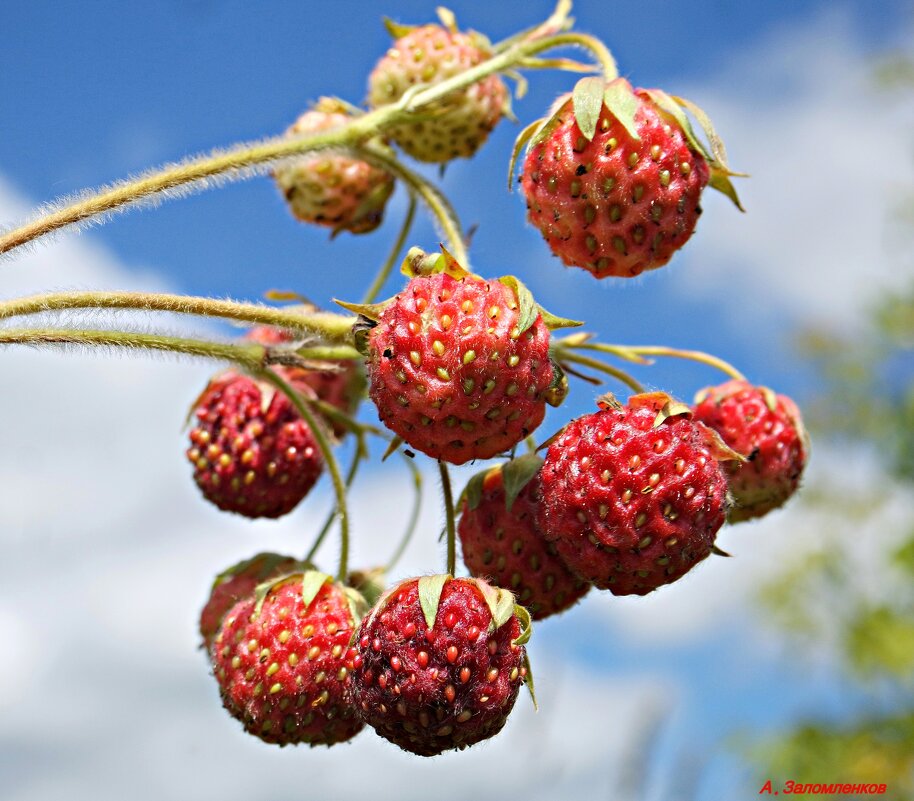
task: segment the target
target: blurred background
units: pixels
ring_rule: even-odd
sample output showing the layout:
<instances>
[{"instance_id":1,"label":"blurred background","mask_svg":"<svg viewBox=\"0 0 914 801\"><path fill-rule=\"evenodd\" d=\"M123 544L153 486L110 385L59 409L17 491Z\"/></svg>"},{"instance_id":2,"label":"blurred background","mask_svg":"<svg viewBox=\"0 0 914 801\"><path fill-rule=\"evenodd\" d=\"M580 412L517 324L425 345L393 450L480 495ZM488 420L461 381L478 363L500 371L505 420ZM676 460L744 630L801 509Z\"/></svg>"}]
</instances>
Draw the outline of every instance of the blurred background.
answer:
<instances>
[{"instance_id":1,"label":"blurred background","mask_svg":"<svg viewBox=\"0 0 914 801\"><path fill-rule=\"evenodd\" d=\"M350 797L368 791L375 799L495 797L708 801L756 797L766 781L886 783L890 799L914 799L914 149L914 54L910 3L774 0L767 3L576 1L578 28L604 39L633 83L686 96L707 109L727 142L732 166L753 176L738 183L747 215L709 192L697 234L668 267L623 284L563 268L524 219L523 201L504 186L516 125L504 121L476 159L450 165L441 181L466 226L477 226L471 253L476 271L518 274L552 312L583 320L606 341L704 349L735 363L754 381L796 397L814 432L814 454L801 497L763 520L723 530L717 542L734 558L712 558L677 583L642 599L592 594L572 611L538 625L530 645L541 711L522 696L503 734L466 752L420 761L368 733L332 750L276 749L247 736L223 711L195 627L214 574L261 549L303 554L332 503L327 479L288 519L253 523L220 513L198 497L183 453L185 412L215 368L175 359L6 349L0 358L0 795L9 801L49 799ZM368 73L389 42L380 17L420 23L434 19L434 4L417 0L249 3L190 0L145 4L36 2L5 7L0 58L0 224L17 222L38 204L212 147L279 133L322 93L362 102ZM69 288L120 288L258 299L270 288L297 290L320 304L359 297L392 244L407 204L399 189L378 233L336 238L294 222L270 179L261 178L116 218L107 226L0 260L0 297ZM356 566L387 561L407 516L411 478L397 463L380 466L380 448L352 491ZM551 2L483 3L451 2L460 23L498 40L547 17ZM401 576L443 569L437 479L425 463L426 493L419 533L398 570ZM697 364L664 362L636 373L647 385L687 398L723 376ZM514 104L522 126L540 116L576 76L534 72L528 96ZM576 381L565 407L550 411L538 439L591 408L600 389ZM410 240L431 251L438 236L424 217ZM166 327L229 336L231 330L168 319ZM335 541L321 555L333 566ZM458 487L474 471L455 471Z\"/></svg>"}]
</instances>

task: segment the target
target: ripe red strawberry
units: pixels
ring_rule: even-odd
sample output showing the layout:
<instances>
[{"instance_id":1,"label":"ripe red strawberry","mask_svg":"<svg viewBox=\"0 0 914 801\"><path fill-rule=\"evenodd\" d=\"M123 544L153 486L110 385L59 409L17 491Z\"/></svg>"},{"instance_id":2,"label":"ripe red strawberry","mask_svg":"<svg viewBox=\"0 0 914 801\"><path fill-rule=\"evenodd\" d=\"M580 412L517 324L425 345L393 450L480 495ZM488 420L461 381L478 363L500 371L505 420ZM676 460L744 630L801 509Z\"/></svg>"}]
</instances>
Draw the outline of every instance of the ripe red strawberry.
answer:
<instances>
[{"instance_id":1,"label":"ripe red strawberry","mask_svg":"<svg viewBox=\"0 0 914 801\"><path fill-rule=\"evenodd\" d=\"M299 390L334 407L345 414L353 416L363 398L366 382L363 366L355 360L340 360L326 362L326 369L287 367L281 369L284 378ZM249 332L245 338L267 345L285 344L293 342L293 336L287 331L269 326L258 326ZM341 439L347 431L346 427L339 422L325 418L337 439Z\"/></svg>"},{"instance_id":2,"label":"ripe red strawberry","mask_svg":"<svg viewBox=\"0 0 914 801\"><path fill-rule=\"evenodd\" d=\"M357 653L354 660L352 698L363 719L381 736L405 750L424 756L433 756L451 749L461 749L497 734L503 727L526 677L524 640L528 636L515 612L513 598L507 591L497 590L478 580L438 576L407 580L387 594L364 620L356 635Z\"/></svg>"},{"instance_id":3,"label":"ripe red strawberry","mask_svg":"<svg viewBox=\"0 0 914 801\"><path fill-rule=\"evenodd\" d=\"M214 378L195 403L196 424L190 432L187 456L195 468L194 479L204 496L221 509L252 517L279 517L289 512L306 496L321 474L323 461L310 428L300 417L290 401L270 385L233 371L228 371Z\"/></svg>"},{"instance_id":4,"label":"ripe red strawberry","mask_svg":"<svg viewBox=\"0 0 914 801\"><path fill-rule=\"evenodd\" d=\"M738 522L762 516L783 505L797 489L808 457L809 440L798 409L792 400L765 387L756 387L745 381L733 380L718 386L706 388L695 397L694 418L718 432L726 444L745 457L745 462L730 462L725 466L734 503L727 518L731 522Z\"/></svg>"},{"instance_id":5,"label":"ripe red strawberry","mask_svg":"<svg viewBox=\"0 0 914 801\"><path fill-rule=\"evenodd\" d=\"M486 280L466 272L447 257L438 256L433 270L448 262L448 271L414 276L401 293L381 307L367 340L369 394L384 424L420 452L454 464L493 456L513 447L539 426L544 416L546 402L561 402L563 374L549 359L549 331L527 290L516 279ZM430 258L423 255L410 257L414 265Z\"/></svg>"},{"instance_id":6,"label":"ripe red strawberry","mask_svg":"<svg viewBox=\"0 0 914 801\"><path fill-rule=\"evenodd\" d=\"M398 37L389 51L376 65L369 78L369 104L373 109L396 101L409 89L420 84L437 84L491 57L491 51L483 38L476 34L459 32L452 24L448 27L432 24L414 28L393 25L392 34ZM487 138L508 107L508 90L498 75L491 75L463 90L454 93L423 110L422 119L391 129L390 138L408 154L419 161L441 163L455 158L472 156Z\"/></svg>"},{"instance_id":7,"label":"ripe red strawberry","mask_svg":"<svg viewBox=\"0 0 914 801\"><path fill-rule=\"evenodd\" d=\"M473 478L464 492L458 529L464 562L473 576L490 579L495 585L511 589L535 621L563 611L572 606L589 591L591 586L573 574L559 557L554 544L546 540L537 523L537 512L540 502L540 470L543 460L534 455L525 455L504 465L493 468Z\"/></svg>"},{"instance_id":8,"label":"ripe red strawberry","mask_svg":"<svg viewBox=\"0 0 914 801\"><path fill-rule=\"evenodd\" d=\"M368 233L380 225L386 203L394 188L394 177L389 173L365 161L331 153L318 153L305 156L274 171L274 178L287 201L294 216L302 221L329 227L336 233L345 230L355 233ZM328 131L339 127L349 121L350 116L343 104L330 98L322 98L312 109L305 112L288 130L287 135L291 136Z\"/></svg>"},{"instance_id":9,"label":"ripe red strawberry","mask_svg":"<svg viewBox=\"0 0 914 801\"><path fill-rule=\"evenodd\" d=\"M599 412L581 417L569 424L550 445L542 474L542 499L538 521L547 539L553 540L562 559L578 576L618 595L645 594L680 577L711 553L717 531L725 520L727 509L727 482L718 459L735 457L711 430L691 419L688 407L675 403L661 392L633 396L625 408L610 398Z\"/></svg>"},{"instance_id":10,"label":"ripe red strawberry","mask_svg":"<svg viewBox=\"0 0 914 801\"><path fill-rule=\"evenodd\" d=\"M348 700L354 650L349 646L352 634L359 621L358 595L331 581L329 576L311 571L282 578L266 589L262 599L253 596L238 602L226 616L212 647L213 666L225 708L244 724L246 730L267 742L282 745L303 743L328 746L351 739L364 726Z\"/></svg>"},{"instance_id":11,"label":"ripe red strawberry","mask_svg":"<svg viewBox=\"0 0 914 801\"><path fill-rule=\"evenodd\" d=\"M665 265L692 235L701 211L700 196L708 181L739 203L729 179L723 149L712 129L707 131L715 149L712 156L696 138L679 102L658 90L635 90L622 78L605 85L598 78L584 79L535 134L529 127L517 144L532 136L532 143L524 163L521 182L527 203L529 220L540 230L553 253L567 265L582 267L600 279L609 276L628 277Z\"/></svg>"},{"instance_id":12,"label":"ripe red strawberry","mask_svg":"<svg viewBox=\"0 0 914 801\"><path fill-rule=\"evenodd\" d=\"M199 626L204 644L208 649L220 628L225 613L239 601L252 596L257 585L271 578L294 571L300 564L294 558L272 553L260 553L253 557L238 563L219 574L214 581L207 602L201 612Z\"/></svg>"}]
</instances>

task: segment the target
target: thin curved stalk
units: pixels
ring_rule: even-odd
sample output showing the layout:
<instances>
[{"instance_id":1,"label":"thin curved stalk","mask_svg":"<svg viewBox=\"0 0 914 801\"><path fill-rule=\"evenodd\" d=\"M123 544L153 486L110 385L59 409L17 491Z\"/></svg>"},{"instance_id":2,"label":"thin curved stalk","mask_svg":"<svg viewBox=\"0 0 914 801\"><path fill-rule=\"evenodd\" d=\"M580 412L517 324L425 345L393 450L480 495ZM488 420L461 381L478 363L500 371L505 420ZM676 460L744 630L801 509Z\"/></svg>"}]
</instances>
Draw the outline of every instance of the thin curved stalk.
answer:
<instances>
[{"instance_id":1,"label":"thin curved stalk","mask_svg":"<svg viewBox=\"0 0 914 801\"><path fill-rule=\"evenodd\" d=\"M676 349L663 346L627 346L627 349L637 354L647 356L660 356L684 359L704 364L720 370L733 379L745 381L746 377L737 368L720 358L701 351Z\"/></svg>"},{"instance_id":2,"label":"thin curved stalk","mask_svg":"<svg viewBox=\"0 0 914 801\"><path fill-rule=\"evenodd\" d=\"M104 291L75 291L42 294L0 301L0 319L39 313L78 309L115 309L166 312L198 316L228 319L258 325L269 325L302 333L316 335L326 342L349 344L354 317L326 312L298 312L252 303L159 293Z\"/></svg>"},{"instance_id":3,"label":"thin curved stalk","mask_svg":"<svg viewBox=\"0 0 914 801\"><path fill-rule=\"evenodd\" d=\"M339 562L337 576L338 581L344 582L348 574L348 562L350 531L348 509L346 497L346 488L339 465L322 422L318 420L301 395L273 370L258 370L258 374L278 388L289 399L311 430L331 477L336 499L336 511L340 519L340 535L341 541Z\"/></svg>"},{"instance_id":4,"label":"thin curved stalk","mask_svg":"<svg viewBox=\"0 0 914 801\"><path fill-rule=\"evenodd\" d=\"M390 275L405 245L413 224L417 204L415 194L410 191L409 196L407 212L396 240L390 251L387 259L378 272L373 282L364 295L361 303L368 304L374 302Z\"/></svg>"},{"instance_id":5,"label":"thin curved stalk","mask_svg":"<svg viewBox=\"0 0 914 801\"><path fill-rule=\"evenodd\" d=\"M597 359L566 351L561 356L562 360L589 367L611 376L623 383L636 393L642 393L645 391L643 386L632 376L623 370L607 364Z\"/></svg>"},{"instance_id":6,"label":"thin curved stalk","mask_svg":"<svg viewBox=\"0 0 914 801\"><path fill-rule=\"evenodd\" d=\"M221 361L234 362L251 371L261 371L266 366L272 364L300 364L300 358L293 352L253 343L231 344L153 334L104 330L53 329L12 329L0 329L0 345L24 345L39 346L70 345L105 348L122 348L130 350L146 350L168 352Z\"/></svg>"},{"instance_id":7,"label":"thin curved stalk","mask_svg":"<svg viewBox=\"0 0 914 801\"><path fill-rule=\"evenodd\" d=\"M456 574L456 537L455 514L452 489L447 464L439 459L438 463L445 508L447 540L447 567L446 572L452 576Z\"/></svg>"}]
</instances>

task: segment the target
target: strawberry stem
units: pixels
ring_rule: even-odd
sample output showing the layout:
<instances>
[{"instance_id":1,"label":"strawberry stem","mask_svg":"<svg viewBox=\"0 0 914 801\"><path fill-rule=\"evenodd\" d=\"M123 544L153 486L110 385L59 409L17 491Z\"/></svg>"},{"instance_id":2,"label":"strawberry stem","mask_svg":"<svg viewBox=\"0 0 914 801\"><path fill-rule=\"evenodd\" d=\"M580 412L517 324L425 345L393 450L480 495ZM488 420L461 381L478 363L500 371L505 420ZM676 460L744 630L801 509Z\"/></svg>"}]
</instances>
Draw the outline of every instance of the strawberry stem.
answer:
<instances>
[{"instance_id":1,"label":"strawberry stem","mask_svg":"<svg viewBox=\"0 0 914 801\"><path fill-rule=\"evenodd\" d=\"M407 212L394 245L391 249L387 259L381 267L371 285L363 296L362 303L367 304L373 303L385 284L398 260L399 256L405 245L413 224L417 203L415 193L410 191Z\"/></svg>"},{"instance_id":2,"label":"strawberry stem","mask_svg":"<svg viewBox=\"0 0 914 801\"><path fill-rule=\"evenodd\" d=\"M401 451L399 452L412 473L414 488L414 502L406 528L396 549L384 569L386 573L390 573L395 567L411 540L417 526L421 510L422 490L423 481L421 472L416 465L413 459Z\"/></svg>"},{"instance_id":3,"label":"strawberry stem","mask_svg":"<svg viewBox=\"0 0 914 801\"><path fill-rule=\"evenodd\" d=\"M330 474L336 498L336 513L339 517L341 544L337 578L341 583L345 581L348 573L349 531L349 517L346 499L347 491L339 466L323 424L311 410L303 397L272 369L260 369L257 374L278 388L289 399L305 422L309 426Z\"/></svg>"},{"instance_id":4,"label":"strawberry stem","mask_svg":"<svg viewBox=\"0 0 914 801\"><path fill-rule=\"evenodd\" d=\"M0 302L0 319L46 312L79 309L121 309L168 312L206 317L216 317L258 325L269 325L305 334L317 335L326 343L351 343L351 330L355 317L324 312L306 312L274 308L259 304L170 294L110 291L76 291L40 294Z\"/></svg>"},{"instance_id":5,"label":"strawberry stem","mask_svg":"<svg viewBox=\"0 0 914 801\"><path fill-rule=\"evenodd\" d=\"M566 351L561 354L561 361L565 361L586 366L604 373L613 377L626 385L636 393L642 393L645 391L643 386L632 376L626 372L620 369L607 364L597 359Z\"/></svg>"},{"instance_id":6,"label":"strawberry stem","mask_svg":"<svg viewBox=\"0 0 914 801\"><path fill-rule=\"evenodd\" d=\"M439 459L438 464L443 493L446 520L447 542L447 562L446 573L452 576L455 575L456 561L456 539L455 514L451 484L447 464Z\"/></svg>"},{"instance_id":7,"label":"strawberry stem","mask_svg":"<svg viewBox=\"0 0 914 801\"><path fill-rule=\"evenodd\" d=\"M627 346L628 350L638 355L649 356L660 356L684 359L693 361L717 368L732 378L738 380L746 380L745 376L732 365L720 358L701 351L676 349L663 346Z\"/></svg>"}]
</instances>

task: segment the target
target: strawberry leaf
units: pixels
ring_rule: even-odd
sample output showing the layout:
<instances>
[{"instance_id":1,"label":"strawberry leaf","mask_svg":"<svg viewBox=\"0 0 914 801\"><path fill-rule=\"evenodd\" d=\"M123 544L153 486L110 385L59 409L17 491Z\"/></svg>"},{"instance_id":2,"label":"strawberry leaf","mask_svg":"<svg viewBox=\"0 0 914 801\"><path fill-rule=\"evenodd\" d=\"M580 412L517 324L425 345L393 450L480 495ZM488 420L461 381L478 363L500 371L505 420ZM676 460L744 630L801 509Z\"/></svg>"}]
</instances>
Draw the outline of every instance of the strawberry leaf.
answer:
<instances>
[{"instance_id":1,"label":"strawberry leaf","mask_svg":"<svg viewBox=\"0 0 914 801\"><path fill-rule=\"evenodd\" d=\"M532 621L529 611L524 607L516 603L513 608L513 614L519 619L521 631L518 637L513 640L512 644L519 646L525 645L529 641L532 634Z\"/></svg>"},{"instance_id":2,"label":"strawberry leaf","mask_svg":"<svg viewBox=\"0 0 914 801\"><path fill-rule=\"evenodd\" d=\"M385 309L395 298L389 298L387 300L372 304L367 304L351 303L335 299L333 302L345 309L375 322L379 321L382 314Z\"/></svg>"},{"instance_id":3,"label":"strawberry leaf","mask_svg":"<svg viewBox=\"0 0 914 801\"><path fill-rule=\"evenodd\" d=\"M301 574L300 572L292 572L272 577L256 586L253 595L255 602L253 613L254 617L259 616L266 598L270 591L281 584Z\"/></svg>"},{"instance_id":4,"label":"strawberry leaf","mask_svg":"<svg viewBox=\"0 0 914 801\"><path fill-rule=\"evenodd\" d=\"M456 20L456 16L453 11L443 6L438 6L436 10L437 15L443 26L453 33L457 33L458 29Z\"/></svg>"},{"instance_id":5,"label":"strawberry leaf","mask_svg":"<svg viewBox=\"0 0 914 801\"><path fill-rule=\"evenodd\" d=\"M693 413L691 408L686 404L669 399L663 406L657 414L653 423L653 428L659 427L666 420L672 417L681 416L691 417Z\"/></svg>"},{"instance_id":6,"label":"strawberry leaf","mask_svg":"<svg viewBox=\"0 0 914 801\"><path fill-rule=\"evenodd\" d=\"M471 510L478 508L481 502L484 482L486 477L491 469L486 469L474 475L467 484L458 500L457 507L460 508L465 500L468 509Z\"/></svg>"},{"instance_id":7,"label":"strawberry leaf","mask_svg":"<svg viewBox=\"0 0 914 801\"><path fill-rule=\"evenodd\" d=\"M588 141L592 140L596 130L603 104L605 85L604 80L600 77L584 77L576 83L572 95L572 101L576 123L582 134Z\"/></svg>"},{"instance_id":8,"label":"strawberry leaf","mask_svg":"<svg viewBox=\"0 0 914 801\"><path fill-rule=\"evenodd\" d=\"M689 111L697 120L709 142L714 161L723 168L728 170L727 155L723 141L717 133L710 118L704 110L694 103L682 97L674 96L672 98L675 102Z\"/></svg>"},{"instance_id":9,"label":"strawberry leaf","mask_svg":"<svg viewBox=\"0 0 914 801\"><path fill-rule=\"evenodd\" d=\"M398 23L387 17L383 17L383 22L384 26L393 39L399 39L416 29L417 26L414 26Z\"/></svg>"},{"instance_id":10,"label":"strawberry leaf","mask_svg":"<svg viewBox=\"0 0 914 801\"><path fill-rule=\"evenodd\" d=\"M396 435L390 442L385 452L382 456L381 461L384 462L390 456L397 451L397 450L404 442L402 438Z\"/></svg>"},{"instance_id":11,"label":"strawberry leaf","mask_svg":"<svg viewBox=\"0 0 914 801\"><path fill-rule=\"evenodd\" d=\"M521 334L533 325L540 313L531 293L527 287L516 277L511 275L502 277L497 280L513 291L519 306L517 327Z\"/></svg>"},{"instance_id":12,"label":"strawberry leaf","mask_svg":"<svg viewBox=\"0 0 914 801\"><path fill-rule=\"evenodd\" d=\"M366 598L354 588L348 587L343 589L354 623L354 627L357 627L361 620L368 612L371 607Z\"/></svg>"},{"instance_id":13,"label":"strawberry leaf","mask_svg":"<svg viewBox=\"0 0 914 801\"><path fill-rule=\"evenodd\" d=\"M565 102L555 104L555 111L547 118L542 118L540 127L532 137L529 142L528 149L533 148L548 137L562 121L562 116L565 111L570 96L566 96Z\"/></svg>"},{"instance_id":14,"label":"strawberry leaf","mask_svg":"<svg viewBox=\"0 0 914 801\"><path fill-rule=\"evenodd\" d=\"M529 657L529 654L525 651L523 660L523 664L526 669L525 683L531 698L535 711L538 711L538 705L536 700L533 675Z\"/></svg>"},{"instance_id":15,"label":"strawberry leaf","mask_svg":"<svg viewBox=\"0 0 914 801\"><path fill-rule=\"evenodd\" d=\"M771 412L775 412L777 408L777 397L773 390L767 387L761 386L760 385L759 390L763 396L767 407Z\"/></svg>"},{"instance_id":16,"label":"strawberry leaf","mask_svg":"<svg viewBox=\"0 0 914 801\"><path fill-rule=\"evenodd\" d=\"M745 208L742 205L735 188L726 172L712 169L710 173L709 182L709 186L727 196L739 210L745 212Z\"/></svg>"},{"instance_id":17,"label":"strawberry leaf","mask_svg":"<svg viewBox=\"0 0 914 801\"><path fill-rule=\"evenodd\" d=\"M492 617L489 628L490 633L496 631L510 619L514 612L515 603L513 594L506 589L495 587L480 579L474 579L475 583L483 595Z\"/></svg>"},{"instance_id":18,"label":"strawberry leaf","mask_svg":"<svg viewBox=\"0 0 914 801\"><path fill-rule=\"evenodd\" d=\"M656 89L646 90L652 100L661 110L672 118L680 128L685 136L687 141L691 148L709 162L713 162L713 158L705 145L696 135L690 120L681 105L672 97L662 90Z\"/></svg>"},{"instance_id":19,"label":"strawberry leaf","mask_svg":"<svg viewBox=\"0 0 914 801\"><path fill-rule=\"evenodd\" d=\"M733 449L726 443L717 431L702 423L696 421L696 425L700 427L704 436L705 442L711 452L711 455L719 461L738 461L744 463L748 461L746 457Z\"/></svg>"},{"instance_id":20,"label":"strawberry leaf","mask_svg":"<svg viewBox=\"0 0 914 801\"><path fill-rule=\"evenodd\" d=\"M714 543L711 550L712 554L719 556L726 557L731 557L733 555L721 549Z\"/></svg>"},{"instance_id":21,"label":"strawberry leaf","mask_svg":"<svg viewBox=\"0 0 914 801\"><path fill-rule=\"evenodd\" d=\"M560 317L551 313L540 304L536 304L540 314L542 316L543 322L550 331L561 328L572 327L579 327L584 325L584 322L566 318Z\"/></svg>"},{"instance_id":22,"label":"strawberry leaf","mask_svg":"<svg viewBox=\"0 0 914 801\"><path fill-rule=\"evenodd\" d=\"M603 101L611 113L623 126L634 141L641 141L635 122L635 116L638 109L638 99L628 82L624 79L616 79L605 85Z\"/></svg>"},{"instance_id":23,"label":"strawberry leaf","mask_svg":"<svg viewBox=\"0 0 914 801\"><path fill-rule=\"evenodd\" d=\"M445 584L452 578L446 574L440 574L431 576L424 576L418 579L418 590L420 605L428 628L433 630L442 592Z\"/></svg>"},{"instance_id":24,"label":"strawberry leaf","mask_svg":"<svg viewBox=\"0 0 914 801\"><path fill-rule=\"evenodd\" d=\"M457 280L462 280L470 275L470 274L444 246L443 243L439 245L444 260L441 266L441 271Z\"/></svg>"},{"instance_id":25,"label":"strawberry leaf","mask_svg":"<svg viewBox=\"0 0 914 801\"><path fill-rule=\"evenodd\" d=\"M553 371L553 376L549 385L546 389L543 395L544 400L552 407L558 407L563 403L569 392L569 385L567 377L564 370L558 362L550 356L550 360Z\"/></svg>"},{"instance_id":26,"label":"strawberry leaf","mask_svg":"<svg viewBox=\"0 0 914 801\"><path fill-rule=\"evenodd\" d=\"M539 472L544 460L535 454L529 453L516 458L503 465L501 469L505 496L505 509L510 512L514 502L523 489L533 478Z\"/></svg>"},{"instance_id":27,"label":"strawberry leaf","mask_svg":"<svg viewBox=\"0 0 914 801\"><path fill-rule=\"evenodd\" d=\"M508 191L512 193L517 160L521 151L528 142L530 141L538 127L541 125L541 121L537 120L525 127L518 136L514 143L509 163L508 180Z\"/></svg>"}]
</instances>

